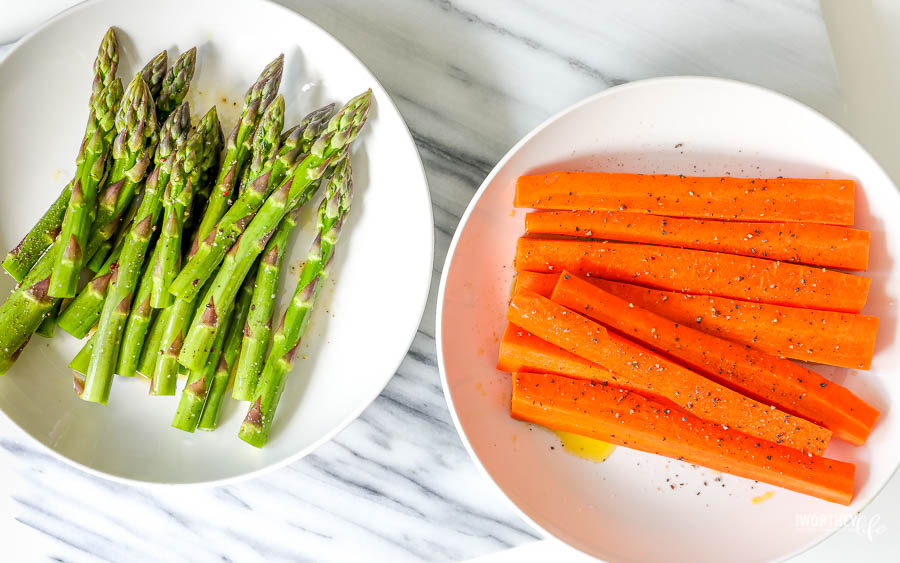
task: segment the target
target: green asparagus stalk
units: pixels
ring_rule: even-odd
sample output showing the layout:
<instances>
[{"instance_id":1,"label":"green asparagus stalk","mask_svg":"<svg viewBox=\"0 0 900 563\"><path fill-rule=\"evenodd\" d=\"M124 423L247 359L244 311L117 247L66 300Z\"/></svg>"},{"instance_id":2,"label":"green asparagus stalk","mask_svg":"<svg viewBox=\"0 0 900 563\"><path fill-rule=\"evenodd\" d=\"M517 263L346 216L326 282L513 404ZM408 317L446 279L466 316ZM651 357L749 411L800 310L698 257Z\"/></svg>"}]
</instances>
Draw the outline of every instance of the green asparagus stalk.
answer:
<instances>
[{"instance_id":1,"label":"green asparagus stalk","mask_svg":"<svg viewBox=\"0 0 900 563\"><path fill-rule=\"evenodd\" d=\"M250 144L250 157L241 174L239 194L243 192L247 185L260 174L263 168L277 155L281 142L281 134L283 130L285 105L283 96L279 94L264 111Z\"/></svg>"},{"instance_id":2,"label":"green asparagus stalk","mask_svg":"<svg viewBox=\"0 0 900 563\"><path fill-rule=\"evenodd\" d=\"M333 104L312 112L286 137L276 157L272 158L264 165L254 168L257 159L255 154L247 187L221 219L211 234L199 241L188 262L173 282L170 291L184 299L190 299L197 295L197 288L209 279L230 249L275 187L279 186L286 175L291 175L301 162L317 137L327 124L327 118L332 114Z\"/></svg>"},{"instance_id":3,"label":"green asparagus stalk","mask_svg":"<svg viewBox=\"0 0 900 563\"><path fill-rule=\"evenodd\" d=\"M73 182L69 182L56 200L14 249L10 251L2 264L3 268L18 282L20 283L37 261L47 250L56 238L59 232L72 191Z\"/></svg>"},{"instance_id":4,"label":"green asparagus stalk","mask_svg":"<svg viewBox=\"0 0 900 563\"><path fill-rule=\"evenodd\" d=\"M77 390L81 398L92 402L107 403L112 377L118 362L120 339L131 308L131 300L136 289L151 237L161 212L161 196L166 188L177 153L173 154L153 171L146 182L143 199L124 244L117 266L113 272L107 297L100 318L88 370L82 388ZM189 115L187 104L183 104L178 111ZM187 136L187 129L182 129L181 134ZM175 145L180 144L176 138Z\"/></svg>"},{"instance_id":5,"label":"green asparagus stalk","mask_svg":"<svg viewBox=\"0 0 900 563\"><path fill-rule=\"evenodd\" d=\"M69 364L68 366L73 372L76 382L76 387L83 386L83 377L89 366L90 358L94 341L92 336L84 345L78 353Z\"/></svg>"},{"instance_id":6,"label":"green asparagus stalk","mask_svg":"<svg viewBox=\"0 0 900 563\"><path fill-rule=\"evenodd\" d=\"M263 447L268 439L276 409L302 339L308 326L318 293L328 275L334 256L334 250L350 208L352 197L352 183L349 163L345 159L335 171L318 211L317 234L301 271L295 292L274 335L272 347L261 376L254 398L239 432L240 438L256 447Z\"/></svg>"},{"instance_id":7,"label":"green asparagus stalk","mask_svg":"<svg viewBox=\"0 0 900 563\"><path fill-rule=\"evenodd\" d=\"M215 429L222 393L215 397L212 393L216 388L216 384L222 387L220 372L225 372L224 384L227 388L229 370L227 366L233 365L239 351L239 339L241 329L249 309L253 284L251 280L240 293L235 306L224 323L228 328L218 333L212 347L211 357L217 358L218 362L210 362L200 371L191 371L181 397L172 425L176 428L190 432L194 431L199 423L203 424L204 419L208 429ZM226 347L230 345L231 349L226 352Z\"/></svg>"},{"instance_id":8,"label":"green asparagus stalk","mask_svg":"<svg viewBox=\"0 0 900 563\"><path fill-rule=\"evenodd\" d=\"M297 222L301 208L297 208L283 218L273 236L268 242L259 264L249 313L243 332L239 361L236 368L232 395L235 400L248 401L253 398L259 374L262 369L269 343L278 289L286 248Z\"/></svg>"},{"instance_id":9,"label":"green asparagus stalk","mask_svg":"<svg viewBox=\"0 0 900 563\"><path fill-rule=\"evenodd\" d=\"M155 244L148 260L145 260L144 271L124 333L118 361L117 373L124 376L132 376L136 372L150 379L157 360L156 352L162 335L163 325L160 320L164 315L155 315L149 304L150 293L153 285L150 273L155 264L159 247ZM170 115L160 130L160 141L154 157L157 168L183 146L187 139L190 126L190 116L186 103L178 110ZM150 329L148 340L144 339Z\"/></svg>"},{"instance_id":10,"label":"green asparagus stalk","mask_svg":"<svg viewBox=\"0 0 900 563\"><path fill-rule=\"evenodd\" d=\"M325 132L315 141L309 154L296 169L266 201L244 232L226 256L209 292L203 296L201 313L195 316L179 356L180 363L192 370L199 370L207 361L212 343L219 328L219 320L232 305L236 293L256 258L262 251L278 224L287 212L307 202L315 192L318 182L331 167L333 160L336 164L346 155L349 143L356 137L364 124L368 113L371 91L367 91L348 102L329 122Z\"/></svg>"},{"instance_id":11,"label":"green asparagus stalk","mask_svg":"<svg viewBox=\"0 0 900 563\"><path fill-rule=\"evenodd\" d=\"M150 326L148 330L147 337L140 351L140 359L136 368L137 373L148 379L152 378L156 364L159 358L159 348L162 337L167 321L166 317L171 308L160 310L151 310L157 313L152 319Z\"/></svg>"},{"instance_id":12,"label":"green asparagus stalk","mask_svg":"<svg viewBox=\"0 0 900 563\"><path fill-rule=\"evenodd\" d=\"M78 281L84 260L84 252L93 222L99 187L104 178L109 150L116 134L115 121L116 111L122 98L122 83L117 79L94 98L94 111L89 125L90 137L82 146L78 159L78 170L61 228L60 239L62 245L56 257L49 288L49 295L62 298L75 297Z\"/></svg>"},{"instance_id":13,"label":"green asparagus stalk","mask_svg":"<svg viewBox=\"0 0 900 563\"><path fill-rule=\"evenodd\" d=\"M141 357L146 343L145 338L153 320L156 310L151 307L150 299L153 283L152 277L150 273L158 256L159 247L157 243L150 255L150 259L146 260L138 289L127 321L122 340L116 373L125 377L132 377L137 373ZM152 376L152 371L146 375Z\"/></svg>"},{"instance_id":14,"label":"green asparagus stalk","mask_svg":"<svg viewBox=\"0 0 900 563\"><path fill-rule=\"evenodd\" d=\"M217 364L210 362L201 371L190 371L172 422L172 427L191 433L196 430L204 405L207 400L210 384L213 380L217 369ZM226 331L221 331L214 341L212 353L214 357L221 357L222 347L225 339ZM230 317L225 323L230 327Z\"/></svg>"},{"instance_id":15,"label":"green asparagus stalk","mask_svg":"<svg viewBox=\"0 0 900 563\"><path fill-rule=\"evenodd\" d=\"M54 304L49 313L45 316L35 333L45 338L53 338L55 332L55 328L57 324L57 318L59 314L62 303L62 299Z\"/></svg>"},{"instance_id":16,"label":"green asparagus stalk","mask_svg":"<svg viewBox=\"0 0 900 563\"><path fill-rule=\"evenodd\" d=\"M20 283L38 260L54 242L61 228L75 180L73 179L66 186L56 200L16 247L8 253L1 266ZM93 119L94 97L114 81L119 59L119 49L114 30L110 28L104 36L93 65L94 73L90 104L92 118L88 119L89 126ZM86 144L90 137L86 131L85 138L82 143Z\"/></svg>"},{"instance_id":17,"label":"green asparagus stalk","mask_svg":"<svg viewBox=\"0 0 900 563\"><path fill-rule=\"evenodd\" d=\"M266 66L255 83L247 91L240 119L226 141L225 152L215 186L211 192L205 213L198 229L199 240L206 238L229 207L238 177L250 154L250 142L262 115L275 97L279 87L283 70L283 54Z\"/></svg>"},{"instance_id":18,"label":"green asparagus stalk","mask_svg":"<svg viewBox=\"0 0 900 563\"><path fill-rule=\"evenodd\" d=\"M224 331L224 339L214 375L209 385L208 394L198 425L201 430L211 431L216 429L222 402L225 396L231 376L236 367L240 352L242 329L248 316L255 284L254 276L250 276L244 283L240 291L229 323Z\"/></svg>"},{"instance_id":19,"label":"green asparagus stalk","mask_svg":"<svg viewBox=\"0 0 900 563\"><path fill-rule=\"evenodd\" d=\"M3 328L0 332L0 375L4 374L15 362L43 320L59 300L48 295L48 291L55 254L59 251L56 243L41 257L19 286L0 307L0 324Z\"/></svg>"},{"instance_id":20,"label":"green asparagus stalk","mask_svg":"<svg viewBox=\"0 0 900 563\"><path fill-rule=\"evenodd\" d=\"M68 333L78 339L84 338L99 319L108 290L113 268L123 247L120 244L108 258L103 267L83 289L58 318L57 324Z\"/></svg>"},{"instance_id":21,"label":"green asparagus stalk","mask_svg":"<svg viewBox=\"0 0 900 563\"><path fill-rule=\"evenodd\" d=\"M157 118L159 122L164 122L171 113L181 105L187 94L194 74L196 61L196 46L181 55L167 72L161 84L159 93L155 96L157 111Z\"/></svg>"},{"instance_id":22,"label":"green asparagus stalk","mask_svg":"<svg viewBox=\"0 0 900 563\"><path fill-rule=\"evenodd\" d=\"M139 73L147 85L154 100L158 99L162 88L163 81L166 75L168 54L165 49L152 58L143 68Z\"/></svg>"},{"instance_id":23,"label":"green asparagus stalk","mask_svg":"<svg viewBox=\"0 0 900 563\"><path fill-rule=\"evenodd\" d=\"M105 267L111 252L118 247L126 235L137 212L140 204L140 197L134 197L127 212L116 220L117 228L115 236L104 241L101 245L94 253L92 257L87 264L87 269L91 272L95 274Z\"/></svg>"},{"instance_id":24,"label":"green asparagus stalk","mask_svg":"<svg viewBox=\"0 0 900 563\"><path fill-rule=\"evenodd\" d=\"M150 384L150 395L174 395L177 385L178 364L177 359L181 349L185 333L190 324L195 308L193 302L178 300L167 308L166 322L160 343L160 350Z\"/></svg>"},{"instance_id":25,"label":"green asparagus stalk","mask_svg":"<svg viewBox=\"0 0 900 563\"><path fill-rule=\"evenodd\" d=\"M88 240L86 256L89 261L105 242L113 238L120 225L121 219L131 205L142 184L158 142L158 129L154 102L149 89L139 72L128 86L120 108L116 115L116 128L118 132L112 146L113 163L106 185L99 197L93 229Z\"/></svg>"},{"instance_id":26,"label":"green asparagus stalk","mask_svg":"<svg viewBox=\"0 0 900 563\"><path fill-rule=\"evenodd\" d=\"M216 150L222 137L221 128L214 105L201 120L197 128L199 133L192 137L197 142L204 142L206 146L196 146L190 140L184 150L194 151L203 156L202 160L185 156L177 159L172 174L163 202L164 210L163 226L159 241L160 251L152 274L154 281L151 297L151 305L155 308L163 308L171 304L172 296L169 292L169 286L181 268L183 229L187 214L191 208L195 190L199 189L200 177L203 171L211 167L217 156Z\"/></svg>"},{"instance_id":27,"label":"green asparagus stalk","mask_svg":"<svg viewBox=\"0 0 900 563\"><path fill-rule=\"evenodd\" d=\"M119 61L119 47L114 28L110 27L107 31L102 40L93 64L94 75L93 79L91 96L89 104L92 105L96 96L114 81Z\"/></svg>"}]
</instances>

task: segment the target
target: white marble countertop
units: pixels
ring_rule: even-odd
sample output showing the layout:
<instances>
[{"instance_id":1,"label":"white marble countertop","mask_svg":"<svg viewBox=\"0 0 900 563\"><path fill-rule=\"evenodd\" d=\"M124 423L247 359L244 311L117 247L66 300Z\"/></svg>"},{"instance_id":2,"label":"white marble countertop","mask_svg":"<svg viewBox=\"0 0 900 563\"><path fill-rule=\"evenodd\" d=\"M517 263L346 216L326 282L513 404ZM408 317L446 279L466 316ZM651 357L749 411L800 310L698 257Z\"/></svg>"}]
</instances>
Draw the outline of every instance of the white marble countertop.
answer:
<instances>
[{"instance_id":1,"label":"white marble countertop","mask_svg":"<svg viewBox=\"0 0 900 563\"><path fill-rule=\"evenodd\" d=\"M538 537L483 480L458 440L442 395L435 359L434 320L436 287L452 234L470 198L493 166L518 139L550 115L580 99L613 85L648 77L688 74L727 77L766 86L794 97L841 122L845 111L823 16L816 0L755 1L675 0L541 2L537 0L394 0L383 2L281 0L334 34L361 58L389 90L408 123L425 163L433 199L436 224L436 256L431 299L410 353L385 391L349 428L309 457L261 478L226 487L172 490L127 487L89 476L47 455L4 419L0 423L0 538L24 551L23 560L157 560L226 561L283 560L458 561L534 541ZM837 560L840 552L877 556L898 549L897 539L866 539L845 530L804 557ZM900 498L897 479L869 509L888 513ZM885 523L894 538L900 512Z\"/></svg>"}]
</instances>

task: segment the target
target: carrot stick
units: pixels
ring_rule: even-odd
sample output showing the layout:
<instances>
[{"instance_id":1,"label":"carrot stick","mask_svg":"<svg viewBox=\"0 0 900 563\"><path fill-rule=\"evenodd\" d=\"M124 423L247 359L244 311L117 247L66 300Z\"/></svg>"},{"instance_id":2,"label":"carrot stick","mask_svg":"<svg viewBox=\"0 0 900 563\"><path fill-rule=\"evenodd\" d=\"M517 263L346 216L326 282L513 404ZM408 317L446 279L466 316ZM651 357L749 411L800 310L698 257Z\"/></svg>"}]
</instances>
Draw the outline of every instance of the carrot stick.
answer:
<instances>
[{"instance_id":1,"label":"carrot stick","mask_svg":"<svg viewBox=\"0 0 900 563\"><path fill-rule=\"evenodd\" d=\"M866 270L868 263L870 232L841 226L810 223L767 223L667 217L618 211L542 211L526 214L526 232L533 233L576 236L713 251L817 266L851 270Z\"/></svg>"},{"instance_id":2,"label":"carrot stick","mask_svg":"<svg viewBox=\"0 0 900 563\"><path fill-rule=\"evenodd\" d=\"M635 283L655 288L697 294L706 294L781 305L858 313L865 304L871 279L829 270L761 259L697 250L671 248L647 245L571 240L554 240L519 238L515 266L520 270L550 273L565 270L581 275Z\"/></svg>"},{"instance_id":3,"label":"carrot stick","mask_svg":"<svg viewBox=\"0 0 900 563\"><path fill-rule=\"evenodd\" d=\"M870 369L879 323L878 317L747 302L728 298L685 294L654 289L591 277L587 279L594 285L640 307L647 309L670 320L690 325L704 332L746 345L778 357L857 369ZM551 295L559 274L542 274L530 272L517 272L516 289L527 288L547 297Z\"/></svg>"},{"instance_id":4,"label":"carrot stick","mask_svg":"<svg viewBox=\"0 0 900 563\"><path fill-rule=\"evenodd\" d=\"M546 174L520 177L517 182L514 203L515 207L567 210L610 210L680 217L775 222L804 222L853 226L855 182L848 179L811 179L789 178L759 179L727 177L696 177L662 174L647 175L613 173L554 172Z\"/></svg>"},{"instance_id":5,"label":"carrot stick","mask_svg":"<svg viewBox=\"0 0 900 563\"><path fill-rule=\"evenodd\" d=\"M831 436L831 432L803 419L784 413L722 386L617 335L609 334L601 325L535 293L523 291L511 299L507 315L510 322L559 347L600 365L613 373L610 383L641 392L664 398L704 419L738 429L751 435L815 454L823 452Z\"/></svg>"},{"instance_id":6,"label":"carrot stick","mask_svg":"<svg viewBox=\"0 0 900 563\"><path fill-rule=\"evenodd\" d=\"M835 436L857 445L864 444L880 413L844 387L792 362L718 338L677 322L671 321L620 298L568 273L562 273L552 296L552 300L647 346L652 350L676 361L694 371L733 390L789 413L809 420L832 431Z\"/></svg>"},{"instance_id":7,"label":"carrot stick","mask_svg":"<svg viewBox=\"0 0 900 563\"><path fill-rule=\"evenodd\" d=\"M529 332L509 322L501 341L497 369L508 372L527 371L553 373L601 382L609 382L615 377L611 372L597 364L569 352L535 336Z\"/></svg>"},{"instance_id":8,"label":"carrot stick","mask_svg":"<svg viewBox=\"0 0 900 563\"><path fill-rule=\"evenodd\" d=\"M777 486L844 505L850 504L853 492L855 468L854 464L817 456L809 456L784 446L757 438L733 429L702 420L690 413L671 408L613 386L552 375L533 373L516 373L513 377L511 416L517 419L542 425L555 430L570 432L637 450L664 456Z\"/></svg>"}]
</instances>

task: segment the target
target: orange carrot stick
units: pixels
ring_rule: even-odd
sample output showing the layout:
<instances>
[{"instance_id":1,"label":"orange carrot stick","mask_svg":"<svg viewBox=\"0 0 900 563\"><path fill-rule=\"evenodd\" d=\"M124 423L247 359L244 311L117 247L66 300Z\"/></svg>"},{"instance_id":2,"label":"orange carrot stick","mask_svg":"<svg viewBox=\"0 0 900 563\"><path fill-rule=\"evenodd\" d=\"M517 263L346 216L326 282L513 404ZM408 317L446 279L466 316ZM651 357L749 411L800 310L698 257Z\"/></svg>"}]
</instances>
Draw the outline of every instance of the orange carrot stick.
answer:
<instances>
[{"instance_id":1,"label":"orange carrot stick","mask_svg":"<svg viewBox=\"0 0 900 563\"><path fill-rule=\"evenodd\" d=\"M705 421L687 412L672 408L615 387L553 375L533 373L516 373L513 377L511 415L517 419L542 425L555 430L570 432L637 450L664 456L777 486L847 506L852 500L855 469L854 464L817 456L809 456L792 449Z\"/></svg>"},{"instance_id":2,"label":"orange carrot stick","mask_svg":"<svg viewBox=\"0 0 900 563\"><path fill-rule=\"evenodd\" d=\"M546 174L520 177L517 182L514 203L515 207L567 210L609 210L682 217L773 222L804 222L852 226L854 221L855 182L848 179L811 179L789 178L759 179L727 177L696 177L661 174L648 175L615 173L554 172Z\"/></svg>"},{"instance_id":3,"label":"orange carrot stick","mask_svg":"<svg viewBox=\"0 0 900 563\"><path fill-rule=\"evenodd\" d=\"M606 329L597 323L532 292L523 291L512 298L507 315L508 320L537 336L601 366L613 373L612 384L662 397L706 420L729 426L758 437L818 455L823 452L831 436L831 432L803 419L779 411L724 387L619 336L607 333Z\"/></svg>"},{"instance_id":4,"label":"orange carrot stick","mask_svg":"<svg viewBox=\"0 0 900 563\"><path fill-rule=\"evenodd\" d=\"M508 372L527 371L554 373L601 382L609 382L616 376L597 364L566 351L559 347L535 336L529 332L509 322L501 341L497 369Z\"/></svg>"},{"instance_id":5,"label":"orange carrot stick","mask_svg":"<svg viewBox=\"0 0 900 563\"><path fill-rule=\"evenodd\" d=\"M871 279L829 270L761 259L705 251L633 244L570 240L554 240L519 238L515 266L520 270L550 273L565 270L581 275L635 283L655 288L697 294L705 294L781 305L858 313L865 304Z\"/></svg>"},{"instance_id":6,"label":"orange carrot stick","mask_svg":"<svg viewBox=\"0 0 900 563\"><path fill-rule=\"evenodd\" d=\"M603 290L573 275L562 273L552 296L552 300L628 337L708 378L747 396L776 407L783 411L809 420L832 431L834 435L856 445L864 444L880 413L844 387L792 362L710 335L683 324L666 319Z\"/></svg>"},{"instance_id":7,"label":"orange carrot stick","mask_svg":"<svg viewBox=\"0 0 900 563\"><path fill-rule=\"evenodd\" d=\"M690 325L704 332L746 345L778 357L857 369L870 369L879 323L878 317L749 302L719 297L685 294L654 289L592 277L586 279L596 286L640 307L647 309L670 320ZM517 272L516 289L527 288L547 297L551 295L559 274L542 274L530 272Z\"/></svg>"},{"instance_id":8,"label":"orange carrot stick","mask_svg":"<svg viewBox=\"0 0 900 563\"><path fill-rule=\"evenodd\" d=\"M705 219L677 218L617 211L542 211L526 214L526 232L533 233L576 236L713 251L816 266L852 270L866 270L868 263L870 232L841 226L810 223L772 223L725 221Z\"/></svg>"}]
</instances>

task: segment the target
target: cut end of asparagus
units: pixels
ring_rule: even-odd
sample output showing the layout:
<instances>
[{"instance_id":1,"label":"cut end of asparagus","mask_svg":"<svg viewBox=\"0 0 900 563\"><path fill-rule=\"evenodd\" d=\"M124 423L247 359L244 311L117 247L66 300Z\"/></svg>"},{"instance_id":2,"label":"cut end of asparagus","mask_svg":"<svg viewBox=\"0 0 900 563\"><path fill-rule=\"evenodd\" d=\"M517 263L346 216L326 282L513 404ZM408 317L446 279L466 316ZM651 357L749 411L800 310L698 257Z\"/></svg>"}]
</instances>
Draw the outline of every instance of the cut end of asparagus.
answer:
<instances>
[{"instance_id":1,"label":"cut end of asparagus","mask_svg":"<svg viewBox=\"0 0 900 563\"><path fill-rule=\"evenodd\" d=\"M85 376L75 371L73 371L73 377L74 391L79 397L83 394L85 385Z\"/></svg>"}]
</instances>

